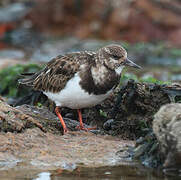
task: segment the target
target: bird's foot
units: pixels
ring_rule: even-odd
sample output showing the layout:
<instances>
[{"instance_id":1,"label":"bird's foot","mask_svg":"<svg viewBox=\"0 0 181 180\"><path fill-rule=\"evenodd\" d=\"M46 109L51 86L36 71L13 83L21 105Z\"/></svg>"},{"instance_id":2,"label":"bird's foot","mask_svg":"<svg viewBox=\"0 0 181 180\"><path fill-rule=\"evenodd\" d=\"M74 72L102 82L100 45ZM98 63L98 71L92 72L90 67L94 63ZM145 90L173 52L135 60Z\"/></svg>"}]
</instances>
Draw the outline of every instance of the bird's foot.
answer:
<instances>
[{"instance_id":1,"label":"bird's foot","mask_svg":"<svg viewBox=\"0 0 181 180\"><path fill-rule=\"evenodd\" d=\"M67 128L64 128L63 131L63 136L64 134L69 132Z\"/></svg>"},{"instance_id":2,"label":"bird's foot","mask_svg":"<svg viewBox=\"0 0 181 180\"><path fill-rule=\"evenodd\" d=\"M79 130L81 130L88 131L97 129L97 127L87 128L83 127L85 126L78 125L76 128Z\"/></svg>"}]
</instances>

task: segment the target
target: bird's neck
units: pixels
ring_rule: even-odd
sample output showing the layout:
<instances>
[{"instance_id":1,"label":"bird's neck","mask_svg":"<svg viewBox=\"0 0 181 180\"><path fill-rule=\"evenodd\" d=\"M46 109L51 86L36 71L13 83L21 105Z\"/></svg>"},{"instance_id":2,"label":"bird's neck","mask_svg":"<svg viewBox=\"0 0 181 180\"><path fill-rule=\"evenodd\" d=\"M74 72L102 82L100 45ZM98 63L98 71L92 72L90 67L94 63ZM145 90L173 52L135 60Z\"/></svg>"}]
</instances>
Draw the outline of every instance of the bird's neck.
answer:
<instances>
[{"instance_id":1,"label":"bird's neck","mask_svg":"<svg viewBox=\"0 0 181 180\"><path fill-rule=\"evenodd\" d=\"M115 69L116 74L120 76L122 71L124 67L125 66L119 66L119 67Z\"/></svg>"}]
</instances>

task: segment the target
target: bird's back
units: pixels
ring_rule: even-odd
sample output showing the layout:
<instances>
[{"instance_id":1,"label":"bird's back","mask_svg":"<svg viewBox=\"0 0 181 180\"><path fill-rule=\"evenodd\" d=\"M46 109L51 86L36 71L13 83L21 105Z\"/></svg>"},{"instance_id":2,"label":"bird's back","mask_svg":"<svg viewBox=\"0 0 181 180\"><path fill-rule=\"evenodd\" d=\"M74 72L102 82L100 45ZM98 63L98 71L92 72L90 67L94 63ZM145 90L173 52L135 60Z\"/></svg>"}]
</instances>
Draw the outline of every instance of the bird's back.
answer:
<instances>
[{"instance_id":1,"label":"bird's back","mask_svg":"<svg viewBox=\"0 0 181 180\"><path fill-rule=\"evenodd\" d=\"M27 73L21 74L25 77L17 81L21 84L32 87L33 89L42 91L47 92L52 92L54 93L59 92L64 88L66 84L79 70L81 65L84 64L94 64L94 54L96 53L84 51L86 52L83 52L73 53L62 55L60 55L55 58L54 58L47 64L45 68L38 72L34 73Z\"/></svg>"}]
</instances>

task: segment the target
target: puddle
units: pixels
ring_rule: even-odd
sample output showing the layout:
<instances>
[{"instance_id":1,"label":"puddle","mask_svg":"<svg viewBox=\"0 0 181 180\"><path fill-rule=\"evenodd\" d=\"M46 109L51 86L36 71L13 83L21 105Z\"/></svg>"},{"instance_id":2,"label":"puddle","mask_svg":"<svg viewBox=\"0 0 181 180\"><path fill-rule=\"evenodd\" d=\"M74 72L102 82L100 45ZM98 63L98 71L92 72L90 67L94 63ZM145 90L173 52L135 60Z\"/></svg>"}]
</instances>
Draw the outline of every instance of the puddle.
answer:
<instances>
[{"instance_id":1,"label":"puddle","mask_svg":"<svg viewBox=\"0 0 181 180\"><path fill-rule=\"evenodd\" d=\"M18 170L13 169L4 171L0 171L0 179L7 180L11 180L21 179L28 180L26 179L39 180L56 180L60 179L63 180L84 179L86 180L91 179L98 179L105 180L114 179L135 180L179 180L181 176L167 176L163 175L160 171L154 171L150 169L145 168L141 166L129 166L126 165L122 166L111 166L95 168L89 168L78 166L76 169L72 170L65 170L60 168L55 170L46 170L42 171L25 169L27 170L20 169Z\"/></svg>"}]
</instances>

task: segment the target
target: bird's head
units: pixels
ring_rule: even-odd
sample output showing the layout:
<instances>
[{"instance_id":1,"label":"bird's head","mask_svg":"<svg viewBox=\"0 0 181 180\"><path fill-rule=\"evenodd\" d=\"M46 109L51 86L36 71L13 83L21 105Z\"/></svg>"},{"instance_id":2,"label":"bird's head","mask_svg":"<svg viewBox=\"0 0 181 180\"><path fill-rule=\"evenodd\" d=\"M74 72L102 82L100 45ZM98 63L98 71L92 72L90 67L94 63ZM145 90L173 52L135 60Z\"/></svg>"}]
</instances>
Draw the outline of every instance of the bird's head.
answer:
<instances>
[{"instance_id":1,"label":"bird's head","mask_svg":"<svg viewBox=\"0 0 181 180\"><path fill-rule=\"evenodd\" d=\"M119 74L121 73L122 69L126 66L130 66L136 68L142 68L127 58L127 53L125 49L122 46L113 44L114 45L109 45L104 47L100 49L99 49L98 53L99 59L107 68L114 70Z\"/></svg>"}]
</instances>

